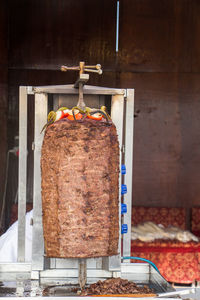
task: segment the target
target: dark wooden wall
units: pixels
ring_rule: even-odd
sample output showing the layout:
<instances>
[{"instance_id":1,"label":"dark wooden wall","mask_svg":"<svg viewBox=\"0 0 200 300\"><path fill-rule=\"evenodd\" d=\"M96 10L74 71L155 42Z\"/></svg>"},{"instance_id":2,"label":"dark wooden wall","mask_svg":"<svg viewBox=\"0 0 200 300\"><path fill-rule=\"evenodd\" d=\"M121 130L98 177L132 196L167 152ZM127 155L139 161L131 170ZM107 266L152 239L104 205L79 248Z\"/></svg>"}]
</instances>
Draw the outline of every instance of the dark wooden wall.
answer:
<instances>
[{"instance_id":1,"label":"dark wooden wall","mask_svg":"<svg viewBox=\"0 0 200 300\"><path fill-rule=\"evenodd\" d=\"M200 164L200 133L198 129L200 124L200 64L200 57L198 37L200 33L200 2L188 0L180 1L128 1L123 1L121 24L121 32L121 46L127 54L126 67L128 71L121 73L121 85L134 86L136 93L134 160L133 193L133 200L135 204L158 206L182 206L189 207L195 205L200 205Z\"/></svg>"},{"instance_id":2,"label":"dark wooden wall","mask_svg":"<svg viewBox=\"0 0 200 300\"><path fill-rule=\"evenodd\" d=\"M59 72L59 66L63 64L73 65L83 60L90 64L101 63L104 71L103 76L95 75L91 76L90 84L114 87L135 88L135 122L134 145L133 200L134 205L168 206L180 206L189 207L200 204L200 89L200 1L196 0L120 0L120 23L119 52L115 53L116 0L85 0L79 1L67 0L20 0L9 0L9 120L8 124L9 134L9 146L12 145L13 135L17 133L18 90L18 85L35 85L73 83L77 77L75 73L63 73Z\"/></svg>"},{"instance_id":3,"label":"dark wooden wall","mask_svg":"<svg viewBox=\"0 0 200 300\"><path fill-rule=\"evenodd\" d=\"M7 17L7 12L6 1L0 1L0 212L1 210L2 202L4 189L5 179L6 162L7 140L7 117L8 113L7 106L7 98L8 76L8 68L7 45L7 24L8 26Z\"/></svg>"}]
</instances>

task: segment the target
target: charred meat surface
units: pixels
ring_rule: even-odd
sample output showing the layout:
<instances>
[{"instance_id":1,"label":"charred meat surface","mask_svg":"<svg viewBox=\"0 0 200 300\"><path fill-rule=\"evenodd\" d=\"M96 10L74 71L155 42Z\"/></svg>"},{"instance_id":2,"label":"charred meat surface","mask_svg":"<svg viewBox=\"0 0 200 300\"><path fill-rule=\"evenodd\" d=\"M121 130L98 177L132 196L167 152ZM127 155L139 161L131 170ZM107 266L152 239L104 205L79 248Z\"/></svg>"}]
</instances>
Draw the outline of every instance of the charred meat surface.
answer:
<instances>
[{"instance_id":1,"label":"charred meat surface","mask_svg":"<svg viewBox=\"0 0 200 300\"><path fill-rule=\"evenodd\" d=\"M90 120L72 121L64 119L51 124L46 130L43 142L41 157L42 193L43 219L44 236L46 255L49 257L72 258L84 258L117 255L118 251L119 227L118 200L119 147L115 125L111 122Z\"/></svg>"}]
</instances>

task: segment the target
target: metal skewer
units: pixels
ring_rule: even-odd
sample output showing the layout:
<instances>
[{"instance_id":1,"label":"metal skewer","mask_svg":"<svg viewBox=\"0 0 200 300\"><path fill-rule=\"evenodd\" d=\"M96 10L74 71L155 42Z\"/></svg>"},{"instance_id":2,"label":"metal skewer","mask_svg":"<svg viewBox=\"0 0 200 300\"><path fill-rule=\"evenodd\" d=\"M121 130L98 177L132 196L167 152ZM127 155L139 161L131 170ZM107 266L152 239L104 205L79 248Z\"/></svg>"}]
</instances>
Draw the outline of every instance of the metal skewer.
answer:
<instances>
[{"instance_id":1,"label":"metal skewer","mask_svg":"<svg viewBox=\"0 0 200 300\"><path fill-rule=\"evenodd\" d=\"M78 260L79 264L78 268L79 270L79 284L81 289L83 289L84 288L87 281L87 260L86 258L82 258Z\"/></svg>"},{"instance_id":2,"label":"metal skewer","mask_svg":"<svg viewBox=\"0 0 200 300\"><path fill-rule=\"evenodd\" d=\"M85 110L86 105L85 105L83 97L83 87L85 83L89 80L89 74L85 74L84 72L92 72L100 74L102 74L102 70L100 64L88 66L85 65L85 62L81 62L80 61L79 66L66 67L68 66L61 66L61 71L68 71L70 70L79 71L79 77L74 85L75 88L79 88L79 97L77 105L80 109ZM81 289L84 288L85 285L87 281L87 260L86 258L85 258L78 259L79 284Z\"/></svg>"}]
</instances>

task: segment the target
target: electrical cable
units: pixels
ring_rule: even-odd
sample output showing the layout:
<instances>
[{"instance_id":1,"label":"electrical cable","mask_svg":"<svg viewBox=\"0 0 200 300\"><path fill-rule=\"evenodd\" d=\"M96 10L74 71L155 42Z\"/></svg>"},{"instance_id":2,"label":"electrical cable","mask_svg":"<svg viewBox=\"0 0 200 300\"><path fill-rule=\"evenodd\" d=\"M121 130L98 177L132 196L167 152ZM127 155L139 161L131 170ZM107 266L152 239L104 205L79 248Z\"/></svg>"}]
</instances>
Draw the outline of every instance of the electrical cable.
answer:
<instances>
[{"instance_id":1,"label":"electrical cable","mask_svg":"<svg viewBox=\"0 0 200 300\"><path fill-rule=\"evenodd\" d=\"M155 264L151 261L147 259L138 257L130 256L126 256L128 257L122 257L122 259L131 259L144 261L148 263L153 267L154 267L154 268L160 275L160 272Z\"/></svg>"}]
</instances>

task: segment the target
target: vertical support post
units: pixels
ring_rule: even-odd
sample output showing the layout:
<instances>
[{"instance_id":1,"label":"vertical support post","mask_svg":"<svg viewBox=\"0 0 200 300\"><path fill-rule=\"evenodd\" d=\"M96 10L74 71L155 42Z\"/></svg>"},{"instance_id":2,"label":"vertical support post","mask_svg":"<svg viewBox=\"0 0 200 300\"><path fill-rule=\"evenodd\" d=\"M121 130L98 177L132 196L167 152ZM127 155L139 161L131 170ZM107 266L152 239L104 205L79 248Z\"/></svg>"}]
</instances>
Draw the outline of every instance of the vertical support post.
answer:
<instances>
[{"instance_id":1,"label":"vertical support post","mask_svg":"<svg viewBox=\"0 0 200 300\"><path fill-rule=\"evenodd\" d=\"M44 243L43 236L42 215L41 189L41 171L40 166L41 148L43 140L44 133L41 133L41 129L42 129L47 120L47 107L48 95L44 93L35 93L35 121L34 144L34 173L33 177L34 181L33 186L33 231L32 254L32 270L44 270Z\"/></svg>"},{"instance_id":2,"label":"vertical support post","mask_svg":"<svg viewBox=\"0 0 200 300\"><path fill-rule=\"evenodd\" d=\"M18 262L25 262L25 227L26 223L25 219L26 209L26 196L27 174L27 88L22 86L19 90L19 153L18 186Z\"/></svg>"},{"instance_id":3,"label":"vertical support post","mask_svg":"<svg viewBox=\"0 0 200 300\"><path fill-rule=\"evenodd\" d=\"M122 95L114 95L113 97L112 95L111 110L111 118L116 127L118 136L120 151L120 164L121 166L122 150L122 146L123 126L123 116L124 96ZM119 173L119 239L118 250L119 254L114 256L109 257L105 265L105 258L103 263L105 267L110 271L120 271L121 265L121 173Z\"/></svg>"},{"instance_id":4,"label":"vertical support post","mask_svg":"<svg viewBox=\"0 0 200 300\"><path fill-rule=\"evenodd\" d=\"M124 216L124 223L128 225L128 231L123 237L123 256L130 256L131 254L131 224L132 202L132 187L133 165L133 146L134 124L134 90L132 89L127 89L126 108L126 114L125 137L125 161L126 169L125 182L127 186L127 194L125 194L124 198L124 202L127 206L127 212ZM126 262L128 262L127 259Z\"/></svg>"}]
</instances>

